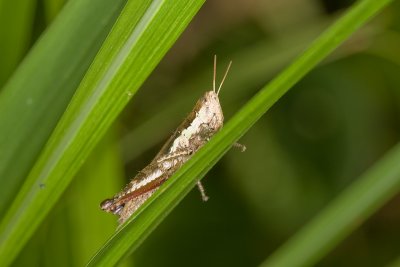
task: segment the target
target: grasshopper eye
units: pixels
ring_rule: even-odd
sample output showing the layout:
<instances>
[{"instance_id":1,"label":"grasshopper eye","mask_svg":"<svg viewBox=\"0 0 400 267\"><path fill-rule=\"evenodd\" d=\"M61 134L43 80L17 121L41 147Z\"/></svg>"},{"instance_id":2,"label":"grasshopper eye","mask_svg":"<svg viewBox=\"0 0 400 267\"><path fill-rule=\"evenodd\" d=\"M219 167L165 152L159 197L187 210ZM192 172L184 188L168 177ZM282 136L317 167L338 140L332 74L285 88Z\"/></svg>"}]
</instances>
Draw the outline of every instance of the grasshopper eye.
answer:
<instances>
[{"instance_id":1,"label":"grasshopper eye","mask_svg":"<svg viewBox=\"0 0 400 267\"><path fill-rule=\"evenodd\" d=\"M113 213L114 214L119 215L124 206L125 205L115 205L114 199L107 199L102 202L101 202L100 206L102 210Z\"/></svg>"},{"instance_id":2,"label":"grasshopper eye","mask_svg":"<svg viewBox=\"0 0 400 267\"><path fill-rule=\"evenodd\" d=\"M110 210L110 208L113 204L114 200L113 202L113 199L108 199L104 200L102 203L101 201L100 208L103 210Z\"/></svg>"}]
</instances>

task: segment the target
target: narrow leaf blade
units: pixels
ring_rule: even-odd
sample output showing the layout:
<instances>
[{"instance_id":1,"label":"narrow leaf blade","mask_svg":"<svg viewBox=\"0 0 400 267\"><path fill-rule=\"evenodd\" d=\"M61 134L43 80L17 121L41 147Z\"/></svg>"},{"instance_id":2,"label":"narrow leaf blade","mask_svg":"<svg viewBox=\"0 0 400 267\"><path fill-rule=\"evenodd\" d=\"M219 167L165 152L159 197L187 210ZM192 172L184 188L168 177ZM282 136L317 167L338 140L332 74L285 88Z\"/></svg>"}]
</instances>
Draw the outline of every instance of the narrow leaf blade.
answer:
<instances>
[{"instance_id":1,"label":"narrow leaf blade","mask_svg":"<svg viewBox=\"0 0 400 267\"><path fill-rule=\"evenodd\" d=\"M196 13L204 1L174 0L143 0L141 1L128 1L121 14L84 79L41 155L2 222L0 226L0 265L5 266L11 263L15 257L63 192L91 151L130 99Z\"/></svg>"},{"instance_id":2,"label":"narrow leaf blade","mask_svg":"<svg viewBox=\"0 0 400 267\"><path fill-rule=\"evenodd\" d=\"M145 202L109 240L94 256L87 266L107 266L115 264L135 250L151 232L184 197L193 187L198 179L202 177L223 155L265 112L297 82L369 19L387 5L391 0L377 2L373 0L364 0L353 6L346 15L341 18L328 29L312 44L310 48L271 82L266 86L241 109L227 124L176 173L157 190L153 196Z\"/></svg>"},{"instance_id":3,"label":"narrow leaf blade","mask_svg":"<svg viewBox=\"0 0 400 267\"><path fill-rule=\"evenodd\" d=\"M4 213L35 162L39 154L64 111L76 89L114 22L126 0L119 0L114 1L102 0L96 1L84 0L82 1L70 1L63 9L57 18L41 37L34 46L0 93L0 123L1 127L0 136L0 181L2 185L0 189L0 214Z\"/></svg>"}]
</instances>

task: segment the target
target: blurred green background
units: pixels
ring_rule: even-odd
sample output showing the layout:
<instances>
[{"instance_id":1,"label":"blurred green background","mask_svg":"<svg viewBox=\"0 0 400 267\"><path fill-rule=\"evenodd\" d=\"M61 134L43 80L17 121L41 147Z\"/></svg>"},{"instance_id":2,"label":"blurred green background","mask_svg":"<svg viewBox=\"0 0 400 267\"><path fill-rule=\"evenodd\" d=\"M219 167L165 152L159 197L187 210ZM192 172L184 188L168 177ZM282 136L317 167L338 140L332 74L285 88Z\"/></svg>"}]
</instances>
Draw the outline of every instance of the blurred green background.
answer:
<instances>
[{"instance_id":1,"label":"blurred green background","mask_svg":"<svg viewBox=\"0 0 400 267\"><path fill-rule=\"evenodd\" d=\"M348 185L400 140L400 3L397 1L344 44L333 55L298 84L275 105L240 141L248 147L244 154L233 148L203 180L210 200L203 204L198 190L193 190L131 257L124 262L124 266L187 266L188 261L193 266L256 266L305 224ZM117 218L100 210L98 206L102 200L115 194L142 168L151 160L163 143L179 124L205 90L212 89L212 59L214 54L218 54L218 72L220 78L229 60L233 60L233 65L220 95L223 108L227 121L233 113L297 55L353 1L305 0L270 1L266 0L218 0L206 2L184 33L133 99L111 131L98 147L57 205L15 262L13 266L82 266L115 230ZM384 266L400 260L400 195L393 199L320 262L317 266ZM2 87L40 35L53 20L65 2L58 0L0 1L0 83ZM19 10L15 15L8 10Z\"/></svg>"}]
</instances>

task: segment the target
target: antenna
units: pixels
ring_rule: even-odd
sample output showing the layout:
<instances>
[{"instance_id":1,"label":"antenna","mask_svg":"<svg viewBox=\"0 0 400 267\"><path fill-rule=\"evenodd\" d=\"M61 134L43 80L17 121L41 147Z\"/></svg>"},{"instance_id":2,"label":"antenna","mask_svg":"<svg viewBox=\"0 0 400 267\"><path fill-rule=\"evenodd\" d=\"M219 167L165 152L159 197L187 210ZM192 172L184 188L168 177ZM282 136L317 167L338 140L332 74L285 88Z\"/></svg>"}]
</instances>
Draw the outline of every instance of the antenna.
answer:
<instances>
[{"instance_id":1,"label":"antenna","mask_svg":"<svg viewBox=\"0 0 400 267\"><path fill-rule=\"evenodd\" d=\"M226 70L223 78L219 86L218 91L216 91L216 71L217 57L218 56L214 55L214 62L213 79L213 92L217 94L218 96L221 89L227 75L230 69L232 62L233 61L230 61Z\"/></svg>"},{"instance_id":2,"label":"antenna","mask_svg":"<svg viewBox=\"0 0 400 267\"><path fill-rule=\"evenodd\" d=\"M226 70L223 78L218 89L217 94L218 96L219 94L220 90L223 84L228 73L232 63L232 61L230 61L228 66Z\"/></svg>"}]
</instances>

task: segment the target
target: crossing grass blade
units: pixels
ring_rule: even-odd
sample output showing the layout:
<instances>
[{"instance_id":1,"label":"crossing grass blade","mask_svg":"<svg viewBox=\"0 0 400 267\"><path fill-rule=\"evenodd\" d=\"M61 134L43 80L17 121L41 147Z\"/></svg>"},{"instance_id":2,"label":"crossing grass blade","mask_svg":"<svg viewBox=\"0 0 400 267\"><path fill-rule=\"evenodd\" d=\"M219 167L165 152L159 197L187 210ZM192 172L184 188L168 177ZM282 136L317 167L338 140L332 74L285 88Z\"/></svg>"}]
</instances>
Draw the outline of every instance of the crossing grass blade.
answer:
<instances>
[{"instance_id":1,"label":"crossing grass blade","mask_svg":"<svg viewBox=\"0 0 400 267\"><path fill-rule=\"evenodd\" d=\"M303 54L266 86L229 120L222 130L211 139L209 143L201 149L175 174L157 190L155 194L134 214L128 220L93 257L87 266L109 266L114 265L135 250L151 232L184 197L194 186L197 180L201 178L244 133L281 97L298 81L327 56L370 18L392 1L388 0L384 1L365 0L357 3L351 9L320 36Z\"/></svg>"},{"instance_id":2,"label":"crossing grass blade","mask_svg":"<svg viewBox=\"0 0 400 267\"><path fill-rule=\"evenodd\" d=\"M64 8L57 18L36 43L0 93L0 184L0 218L2 218L6 208L10 205L13 198L34 164L41 150L47 141L64 111L76 89L116 19L126 0L116 0L112 2L105 0L94 1L88 0L81 1L70 1Z\"/></svg>"},{"instance_id":3,"label":"crossing grass blade","mask_svg":"<svg viewBox=\"0 0 400 267\"><path fill-rule=\"evenodd\" d=\"M203 0L136 0L127 2L111 32L99 52L61 119L12 204L3 219L0 226L0 266L6 266L10 264L66 188L91 151L121 111L174 42L204 2Z\"/></svg>"}]
</instances>

